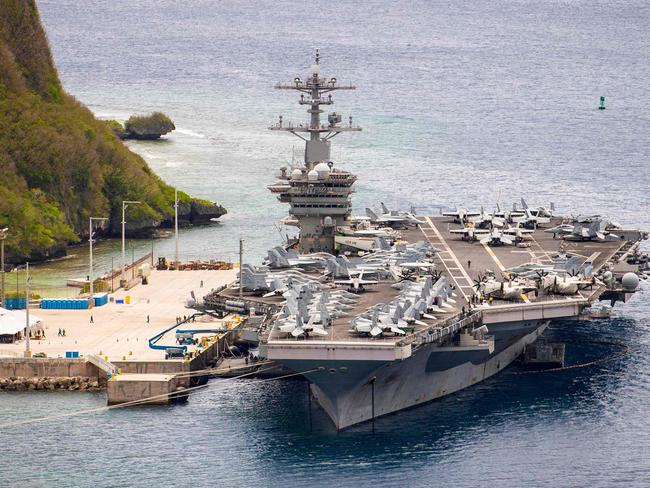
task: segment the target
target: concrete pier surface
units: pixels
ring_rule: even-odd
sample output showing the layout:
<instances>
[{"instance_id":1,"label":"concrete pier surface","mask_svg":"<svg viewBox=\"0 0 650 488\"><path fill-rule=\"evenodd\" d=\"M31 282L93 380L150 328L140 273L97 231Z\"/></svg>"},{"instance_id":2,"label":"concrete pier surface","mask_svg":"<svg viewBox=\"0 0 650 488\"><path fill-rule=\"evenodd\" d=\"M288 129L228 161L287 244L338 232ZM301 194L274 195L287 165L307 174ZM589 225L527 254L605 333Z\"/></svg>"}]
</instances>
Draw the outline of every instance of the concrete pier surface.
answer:
<instances>
[{"instance_id":1,"label":"concrete pier surface","mask_svg":"<svg viewBox=\"0 0 650 488\"><path fill-rule=\"evenodd\" d=\"M107 383L107 403L111 405L147 399L146 403L162 405L170 403L171 398L169 397L179 389L181 390L187 386L187 380L183 378L179 378L174 375L156 374L125 374L117 376Z\"/></svg>"},{"instance_id":2,"label":"concrete pier surface","mask_svg":"<svg viewBox=\"0 0 650 488\"><path fill-rule=\"evenodd\" d=\"M112 296L114 300L106 305L86 310L40 310L33 312L42 317L47 339L30 341L31 353L45 353L48 358L65 358L66 352L78 352L79 356L100 355L112 362L127 361L164 361L164 351L149 348L148 339L175 324L176 317L190 316L194 311L185 307L186 301L191 298L191 291L199 299L210 291L235 280L238 269L229 270L165 271L153 270L146 286L140 284L127 291L119 290ZM14 344L2 344L1 349L10 355L22 356L26 344L22 341ZM181 326L187 328L209 328L222 323L214 318L214 322L199 321ZM174 329L158 342L171 345L175 344ZM58 329L65 329L65 337L58 337ZM124 304L117 304L118 300L125 300Z\"/></svg>"}]
</instances>

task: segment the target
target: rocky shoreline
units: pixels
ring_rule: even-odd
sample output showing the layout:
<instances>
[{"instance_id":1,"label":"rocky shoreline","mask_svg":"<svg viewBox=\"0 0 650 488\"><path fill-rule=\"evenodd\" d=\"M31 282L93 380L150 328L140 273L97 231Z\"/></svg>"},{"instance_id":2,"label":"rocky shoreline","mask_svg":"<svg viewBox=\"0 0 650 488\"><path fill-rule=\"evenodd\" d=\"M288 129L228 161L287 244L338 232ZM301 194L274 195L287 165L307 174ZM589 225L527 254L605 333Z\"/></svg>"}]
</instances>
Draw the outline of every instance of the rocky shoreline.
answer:
<instances>
[{"instance_id":1,"label":"rocky shoreline","mask_svg":"<svg viewBox=\"0 0 650 488\"><path fill-rule=\"evenodd\" d=\"M97 379L87 377L78 376L74 377L31 377L33 378L18 377L0 378L0 391L96 391L105 390L105 384L103 387Z\"/></svg>"}]
</instances>

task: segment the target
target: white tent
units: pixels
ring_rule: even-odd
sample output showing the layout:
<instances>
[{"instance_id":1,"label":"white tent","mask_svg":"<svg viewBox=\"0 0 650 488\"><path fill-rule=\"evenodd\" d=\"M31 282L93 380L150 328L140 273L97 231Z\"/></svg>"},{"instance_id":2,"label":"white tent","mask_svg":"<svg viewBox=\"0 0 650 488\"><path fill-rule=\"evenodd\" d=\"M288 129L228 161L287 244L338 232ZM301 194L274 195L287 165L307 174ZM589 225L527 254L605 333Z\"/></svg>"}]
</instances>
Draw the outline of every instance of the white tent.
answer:
<instances>
[{"instance_id":1,"label":"white tent","mask_svg":"<svg viewBox=\"0 0 650 488\"><path fill-rule=\"evenodd\" d=\"M24 330L26 322L25 311L23 310L10 310L0 307L0 335L14 335ZM42 325L42 320L41 318L30 313L29 319L30 323L30 329L40 328Z\"/></svg>"}]
</instances>

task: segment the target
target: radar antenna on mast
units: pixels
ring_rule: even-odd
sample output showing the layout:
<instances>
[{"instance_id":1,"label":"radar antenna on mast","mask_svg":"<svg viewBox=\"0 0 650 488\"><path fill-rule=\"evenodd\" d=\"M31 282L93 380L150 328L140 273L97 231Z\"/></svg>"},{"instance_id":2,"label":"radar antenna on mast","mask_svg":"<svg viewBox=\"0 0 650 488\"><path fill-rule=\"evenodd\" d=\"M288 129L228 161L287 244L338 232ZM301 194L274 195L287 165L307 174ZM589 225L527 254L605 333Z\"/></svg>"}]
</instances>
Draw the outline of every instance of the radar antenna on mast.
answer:
<instances>
[{"instance_id":1,"label":"radar antenna on mast","mask_svg":"<svg viewBox=\"0 0 650 488\"><path fill-rule=\"evenodd\" d=\"M342 124L343 116L337 112L327 113L327 123L321 122L322 106L332 105L334 101L331 92L339 90L353 90L357 88L353 85L340 85L335 77L327 77L322 74L320 64L321 58L320 49L316 48L314 61L305 80L296 75L292 83L278 84L274 88L301 92L298 103L306 106L309 119L308 124L295 124L285 121L280 114L278 121L270 130L288 132L305 141L304 161L302 165L292 163L292 170L281 172L280 178L284 182L269 186L270 191L278 194L279 200L290 204L289 212L300 228L299 248L303 252L316 252L321 251L333 253L335 249L335 229L349 219L352 207L350 197L356 176L348 172L335 168L331 156L331 139L342 132L359 132L361 128L353 125L351 115L348 120L348 124Z\"/></svg>"}]
</instances>

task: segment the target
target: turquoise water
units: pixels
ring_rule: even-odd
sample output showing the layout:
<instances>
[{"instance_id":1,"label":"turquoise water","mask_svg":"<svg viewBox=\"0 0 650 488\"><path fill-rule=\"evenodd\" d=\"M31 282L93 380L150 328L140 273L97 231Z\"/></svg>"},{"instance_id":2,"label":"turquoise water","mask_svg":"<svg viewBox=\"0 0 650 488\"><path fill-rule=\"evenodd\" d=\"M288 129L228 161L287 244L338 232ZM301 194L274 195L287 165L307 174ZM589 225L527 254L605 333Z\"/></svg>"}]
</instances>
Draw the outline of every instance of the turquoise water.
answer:
<instances>
[{"instance_id":1,"label":"turquoise water","mask_svg":"<svg viewBox=\"0 0 650 488\"><path fill-rule=\"evenodd\" d=\"M273 223L287 211L266 189L278 167L290 161L293 145L300 154L300 141L265 130L281 114L300 123L305 116L291 95L271 89L275 83L305 74L313 47L321 47L323 72L357 83L358 91L337 96L334 109L353 114L365 132L334 139L334 160L360 176L354 200L356 210L383 202L427 209L437 204L493 207L499 193L503 203L525 196L531 203L554 203L565 213L600 212L622 223L650 228L648 204L650 142L648 102L650 6L644 2L475 1L470 3L428 2L311 2L159 1L37 0L64 86L101 117L126 119L131 113L161 110L169 114L179 128L166 141L130 143L163 179L191 194L221 202L230 210L218 225L182 230L181 254L186 257L235 258L239 236L245 237L248 254L255 258L281 238ZM367 424L337 435L315 406L310 431L304 382L215 381L183 407L120 410L0 430L0 485L13 486L28 478L33 486L166 486L193 482L197 486L376 486L551 486L647 486L650 424L647 419L650 328L647 287L629 303L617 306L619 318L591 324L566 324L555 333L568 340L572 362L617 348L587 344L602 337L634 346L627 357L595 367L542 375L518 375L511 369L482 384L445 399L377 421L375 435ZM0 394L0 419L20 419L104 405L104 394L17 394ZM98 246L98 270L108 268L120 245L114 241ZM172 256L174 243L170 238L155 241L157 254ZM85 275L84 253L80 249L73 272ZM149 251L150 240L134 241L136 253ZM63 275L63 265L52 263L46 276ZM597 111L599 95L607 96L607 111Z\"/></svg>"}]
</instances>

